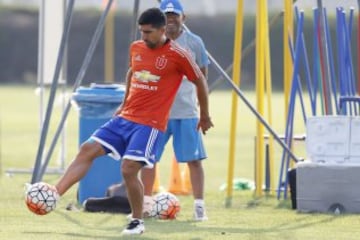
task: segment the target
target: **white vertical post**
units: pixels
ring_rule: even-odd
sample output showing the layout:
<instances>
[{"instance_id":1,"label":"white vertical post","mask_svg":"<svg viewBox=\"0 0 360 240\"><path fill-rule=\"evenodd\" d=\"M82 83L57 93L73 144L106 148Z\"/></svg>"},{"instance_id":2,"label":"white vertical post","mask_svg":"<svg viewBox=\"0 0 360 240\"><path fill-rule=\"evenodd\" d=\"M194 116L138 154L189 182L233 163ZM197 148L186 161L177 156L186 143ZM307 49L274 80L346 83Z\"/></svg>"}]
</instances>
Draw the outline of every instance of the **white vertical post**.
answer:
<instances>
[{"instance_id":1,"label":"white vertical post","mask_svg":"<svg viewBox=\"0 0 360 240\"><path fill-rule=\"evenodd\" d=\"M56 64L58 52L59 42L62 36L64 24L64 20L66 4L66 0L60 1L51 1L41 0L39 8L39 19L38 62L38 81L40 97L39 109L40 113L40 129L42 128L44 117L45 108L44 105L44 97L46 85L50 85L52 82ZM62 89L62 108L65 108L66 74L66 52L62 66L62 71L60 72L58 81ZM65 127L62 133L61 146L59 160L60 168L64 169L64 162L66 149L65 148Z\"/></svg>"}]
</instances>

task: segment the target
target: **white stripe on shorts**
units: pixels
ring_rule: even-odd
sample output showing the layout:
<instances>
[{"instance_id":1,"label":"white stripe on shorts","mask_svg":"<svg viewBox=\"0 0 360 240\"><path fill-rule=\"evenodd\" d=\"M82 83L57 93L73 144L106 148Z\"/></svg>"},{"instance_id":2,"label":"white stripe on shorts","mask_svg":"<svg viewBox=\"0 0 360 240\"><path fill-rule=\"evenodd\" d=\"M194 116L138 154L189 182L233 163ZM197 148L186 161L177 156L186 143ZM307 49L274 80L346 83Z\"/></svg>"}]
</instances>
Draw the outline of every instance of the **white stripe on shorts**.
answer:
<instances>
[{"instance_id":1,"label":"white stripe on shorts","mask_svg":"<svg viewBox=\"0 0 360 240\"><path fill-rule=\"evenodd\" d=\"M151 157L150 155L152 151L154 144L155 141L157 137L159 130L153 128L150 134L150 135L146 148L145 157L149 158Z\"/></svg>"},{"instance_id":2,"label":"white stripe on shorts","mask_svg":"<svg viewBox=\"0 0 360 240\"><path fill-rule=\"evenodd\" d=\"M95 136L91 136L90 138L94 140L107 148L111 150L111 152L107 154L111 157L116 160L121 160L121 156L117 150L111 145L103 140Z\"/></svg>"}]
</instances>

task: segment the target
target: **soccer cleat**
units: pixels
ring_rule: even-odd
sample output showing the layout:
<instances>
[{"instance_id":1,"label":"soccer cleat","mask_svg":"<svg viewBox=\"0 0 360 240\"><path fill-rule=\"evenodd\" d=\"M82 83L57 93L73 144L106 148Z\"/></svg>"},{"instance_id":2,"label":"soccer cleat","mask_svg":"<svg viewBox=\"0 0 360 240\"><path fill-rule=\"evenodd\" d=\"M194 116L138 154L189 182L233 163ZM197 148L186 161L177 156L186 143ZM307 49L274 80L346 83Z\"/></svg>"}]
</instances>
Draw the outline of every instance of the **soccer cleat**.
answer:
<instances>
[{"instance_id":1,"label":"soccer cleat","mask_svg":"<svg viewBox=\"0 0 360 240\"><path fill-rule=\"evenodd\" d=\"M144 221L139 219L133 219L128 225L122 232L122 235L138 235L142 234L145 230Z\"/></svg>"},{"instance_id":2,"label":"soccer cleat","mask_svg":"<svg viewBox=\"0 0 360 240\"><path fill-rule=\"evenodd\" d=\"M208 220L208 217L207 217L204 205L195 205L194 212L194 220L197 221L204 221Z\"/></svg>"}]
</instances>

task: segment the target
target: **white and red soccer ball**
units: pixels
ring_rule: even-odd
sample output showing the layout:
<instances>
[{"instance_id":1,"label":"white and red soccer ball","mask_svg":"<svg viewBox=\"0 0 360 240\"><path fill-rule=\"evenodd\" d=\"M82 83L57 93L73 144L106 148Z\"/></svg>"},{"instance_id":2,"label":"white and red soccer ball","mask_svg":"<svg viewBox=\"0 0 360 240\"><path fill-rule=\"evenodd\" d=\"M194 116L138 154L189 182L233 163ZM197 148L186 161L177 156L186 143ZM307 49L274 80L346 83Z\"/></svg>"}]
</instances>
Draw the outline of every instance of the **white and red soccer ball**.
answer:
<instances>
[{"instance_id":1,"label":"white and red soccer ball","mask_svg":"<svg viewBox=\"0 0 360 240\"><path fill-rule=\"evenodd\" d=\"M55 187L43 182L39 182L27 186L26 192L25 195L25 202L29 210L34 213L38 215L43 215L47 214L55 209L59 198L59 196Z\"/></svg>"},{"instance_id":2,"label":"white and red soccer ball","mask_svg":"<svg viewBox=\"0 0 360 240\"><path fill-rule=\"evenodd\" d=\"M174 195L172 193L166 192L160 192L153 197L154 201L154 203L152 209L151 216L152 216L159 219L175 219L180 210L180 202L178 198Z\"/></svg>"}]
</instances>

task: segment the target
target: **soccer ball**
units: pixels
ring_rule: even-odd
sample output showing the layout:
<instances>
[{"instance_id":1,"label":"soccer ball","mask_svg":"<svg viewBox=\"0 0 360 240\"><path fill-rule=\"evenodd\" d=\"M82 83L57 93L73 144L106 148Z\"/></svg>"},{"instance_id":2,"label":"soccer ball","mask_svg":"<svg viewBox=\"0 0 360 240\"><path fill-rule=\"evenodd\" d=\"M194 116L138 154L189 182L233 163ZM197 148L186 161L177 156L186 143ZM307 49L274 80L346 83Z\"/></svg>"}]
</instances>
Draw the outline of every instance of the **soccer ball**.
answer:
<instances>
[{"instance_id":1,"label":"soccer ball","mask_svg":"<svg viewBox=\"0 0 360 240\"><path fill-rule=\"evenodd\" d=\"M175 219L180 210L180 202L176 196L168 192L163 192L156 194L154 197L154 202L151 215L159 219Z\"/></svg>"},{"instance_id":2,"label":"soccer ball","mask_svg":"<svg viewBox=\"0 0 360 240\"><path fill-rule=\"evenodd\" d=\"M26 192L25 195L25 202L29 210L34 213L38 215L43 215L47 214L55 209L59 196L55 187L43 182L39 182L27 186Z\"/></svg>"}]
</instances>

